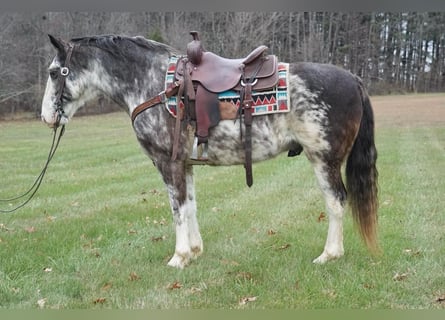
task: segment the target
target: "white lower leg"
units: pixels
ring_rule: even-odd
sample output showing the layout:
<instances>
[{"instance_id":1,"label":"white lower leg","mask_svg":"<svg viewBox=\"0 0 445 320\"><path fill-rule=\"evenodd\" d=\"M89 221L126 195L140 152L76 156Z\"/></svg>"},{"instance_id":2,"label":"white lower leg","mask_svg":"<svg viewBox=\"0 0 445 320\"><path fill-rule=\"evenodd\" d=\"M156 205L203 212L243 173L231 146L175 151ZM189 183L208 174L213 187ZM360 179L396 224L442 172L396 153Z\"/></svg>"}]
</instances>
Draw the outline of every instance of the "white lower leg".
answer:
<instances>
[{"instance_id":1,"label":"white lower leg","mask_svg":"<svg viewBox=\"0 0 445 320\"><path fill-rule=\"evenodd\" d=\"M176 226L175 227L176 239L175 250L175 254L168 263L169 266L181 268L185 267L188 264L191 257L191 253L188 234L189 232L188 228L188 224L184 221L178 222L180 221L175 221Z\"/></svg>"},{"instance_id":2,"label":"white lower leg","mask_svg":"<svg viewBox=\"0 0 445 320\"><path fill-rule=\"evenodd\" d=\"M343 223L344 207L340 199L334 195L339 193L333 190L332 183L328 182L331 180L327 177L333 172L329 173L324 164L321 162L314 164L315 173L320 187L324 195L329 222L328 233L324 249L321 255L312 262L321 264L333 259L339 258L344 254L343 241ZM342 183L340 173L338 177L340 183Z\"/></svg>"},{"instance_id":3,"label":"white lower leg","mask_svg":"<svg viewBox=\"0 0 445 320\"><path fill-rule=\"evenodd\" d=\"M185 267L189 261L191 256L191 252L189 240L189 235L188 216L187 203L180 205L178 203L177 196L177 192L176 188L168 185L167 188L168 192L174 220L176 240L175 248L175 252L173 256L168 263L169 266L181 268Z\"/></svg>"},{"instance_id":4,"label":"white lower leg","mask_svg":"<svg viewBox=\"0 0 445 320\"><path fill-rule=\"evenodd\" d=\"M203 251L203 242L200 234L199 227L197 219L197 210L194 185L192 175L186 175L187 191L187 201L186 199L188 213L188 217L187 221L188 225L188 233L190 247L192 255L192 259L198 257Z\"/></svg>"},{"instance_id":5,"label":"white lower leg","mask_svg":"<svg viewBox=\"0 0 445 320\"><path fill-rule=\"evenodd\" d=\"M203 242L200 233L198 223L196 217L196 212L192 215L191 215L189 220L188 220L189 242L192 255L193 258L195 258L202 254L203 250Z\"/></svg>"},{"instance_id":6,"label":"white lower leg","mask_svg":"<svg viewBox=\"0 0 445 320\"><path fill-rule=\"evenodd\" d=\"M184 267L189 263L191 259L198 257L203 252L203 246L196 215L196 210L195 191L193 181L192 171L190 170L186 177L187 196L183 204L179 207L176 205L177 201L175 195L174 188L168 187L169 194L174 218L176 237L175 253L167 265L180 268Z\"/></svg>"},{"instance_id":7,"label":"white lower leg","mask_svg":"<svg viewBox=\"0 0 445 320\"><path fill-rule=\"evenodd\" d=\"M327 201L329 220L328 234L323 253L317 258L312 262L316 263L321 264L333 259L339 258L344 255L343 238L343 218L344 208L341 204L337 199L332 198Z\"/></svg>"}]
</instances>

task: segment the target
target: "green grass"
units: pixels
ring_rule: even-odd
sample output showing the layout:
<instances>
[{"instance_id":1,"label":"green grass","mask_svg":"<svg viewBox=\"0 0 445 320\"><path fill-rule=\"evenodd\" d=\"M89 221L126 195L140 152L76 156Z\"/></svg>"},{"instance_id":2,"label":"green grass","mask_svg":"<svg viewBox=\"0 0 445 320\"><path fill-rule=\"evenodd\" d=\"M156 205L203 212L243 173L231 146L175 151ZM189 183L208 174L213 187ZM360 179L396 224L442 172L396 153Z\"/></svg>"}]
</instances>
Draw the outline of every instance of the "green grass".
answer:
<instances>
[{"instance_id":1,"label":"green grass","mask_svg":"<svg viewBox=\"0 0 445 320\"><path fill-rule=\"evenodd\" d=\"M56 309L147 308L213 308L236 309L289 308L309 309L320 308L444 308L445 304L437 301L445 292L445 214L444 127L380 128L377 133L377 146L379 151L380 191L379 235L384 254L376 259L368 254L348 215L345 220L345 256L340 260L319 266L310 262L322 252L327 230L327 221L317 219L326 210L311 167L305 157L288 158L284 155L270 161L254 165L254 185L250 189L245 186L243 167L195 167L199 220L204 243L204 254L183 271L165 266L174 249L174 234L167 196L160 176L138 146L126 114L116 113L99 116L76 118L68 127L39 192L29 204L18 212L0 215L0 307L5 308L40 308ZM21 122L0 122L0 198L18 194L31 184L44 164L52 133L37 121ZM241 306L240 299L256 296L255 300Z\"/></svg>"}]
</instances>

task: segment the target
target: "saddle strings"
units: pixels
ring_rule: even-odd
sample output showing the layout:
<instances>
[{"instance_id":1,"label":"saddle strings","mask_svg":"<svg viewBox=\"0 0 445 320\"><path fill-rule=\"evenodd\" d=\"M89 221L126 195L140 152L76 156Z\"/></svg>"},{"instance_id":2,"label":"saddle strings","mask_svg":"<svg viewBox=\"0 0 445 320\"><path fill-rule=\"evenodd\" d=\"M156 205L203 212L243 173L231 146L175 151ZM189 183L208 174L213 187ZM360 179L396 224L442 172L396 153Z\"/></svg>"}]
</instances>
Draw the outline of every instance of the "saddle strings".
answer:
<instances>
[{"instance_id":1,"label":"saddle strings","mask_svg":"<svg viewBox=\"0 0 445 320\"><path fill-rule=\"evenodd\" d=\"M13 197L6 199L0 199L0 202L10 202L18 200L28 196L28 198L22 202L22 203L11 209L0 209L0 213L9 213L13 212L26 205L34 196L38 190L42 182L50 162L52 159L59 145L60 140L63 135L66 127L62 125L57 138L58 127L54 128L52 142L48 156L45 164L41 172L34 182L32 186L24 193L18 196Z\"/></svg>"},{"instance_id":2,"label":"saddle strings","mask_svg":"<svg viewBox=\"0 0 445 320\"><path fill-rule=\"evenodd\" d=\"M244 72L241 80L247 79L246 85L251 85L255 82L256 78L264 63L264 58L263 56L261 62L250 76L250 77L246 78ZM241 120L244 108L240 107L238 110L238 114L240 122L240 140L244 139L243 138L242 122ZM245 86L241 86L240 97L240 106L244 105L243 104L245 91ZM235 123L236 121L238 119L235 119Z\"/></svg>"}]
</instances>

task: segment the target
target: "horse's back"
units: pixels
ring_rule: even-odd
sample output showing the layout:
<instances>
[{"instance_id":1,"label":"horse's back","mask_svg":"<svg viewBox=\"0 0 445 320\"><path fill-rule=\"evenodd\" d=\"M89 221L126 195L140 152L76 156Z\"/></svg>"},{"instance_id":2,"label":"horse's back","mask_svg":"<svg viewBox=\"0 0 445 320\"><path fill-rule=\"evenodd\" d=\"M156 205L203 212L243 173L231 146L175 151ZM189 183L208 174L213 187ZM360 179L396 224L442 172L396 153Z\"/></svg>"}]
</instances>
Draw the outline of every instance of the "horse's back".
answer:
<instances>
[{"instance_id":1,"label":"horse's back","mask_svg":"<svg viewBox=\"0 0 445 320\"><path fill-rule=\"evenodd\" d=\"M359 96L358 85L359 87L358 77L346 70L331 64L312 63L306 62L301 62L290 65L290 73L298 76L303 80L307 88L312 92L317 94L319 99L325 103L331 105L344 105L346 104L355 105Z\"/></svg>"}]
</instances>

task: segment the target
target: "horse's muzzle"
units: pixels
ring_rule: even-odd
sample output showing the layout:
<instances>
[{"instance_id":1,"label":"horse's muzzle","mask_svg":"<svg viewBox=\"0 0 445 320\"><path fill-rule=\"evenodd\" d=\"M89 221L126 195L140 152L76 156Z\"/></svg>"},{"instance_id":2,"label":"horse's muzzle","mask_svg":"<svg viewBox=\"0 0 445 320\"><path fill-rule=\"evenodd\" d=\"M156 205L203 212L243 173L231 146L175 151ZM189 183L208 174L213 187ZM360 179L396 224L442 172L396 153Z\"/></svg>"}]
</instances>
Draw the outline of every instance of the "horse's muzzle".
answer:
<instances>
[{"instance_id":1,"label":"horse's muzzle","mask_svg":"<svg viewBox=\"0 0 445 320\"><path fill-rule=\"evenodd\" d=\"M64 125L68 123L68 118L64 115L58 115L56 112L52 117L51 119L47 119L42 113L41 117L42 121L43 122L51 128L56 128L62 125Z\"/></svg>"}]
</instances>

